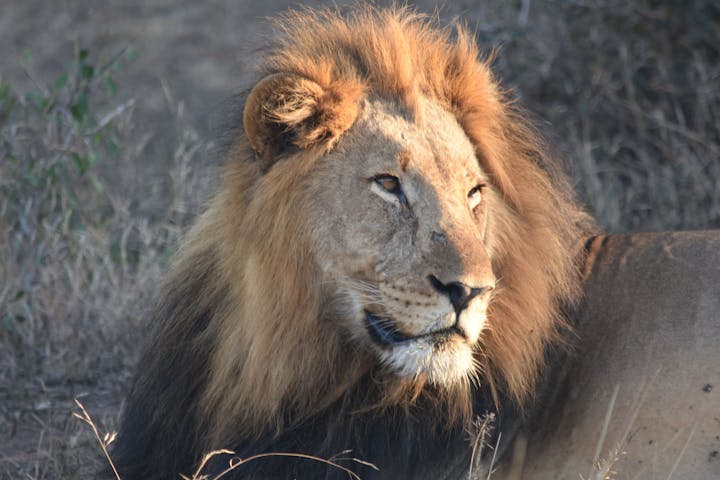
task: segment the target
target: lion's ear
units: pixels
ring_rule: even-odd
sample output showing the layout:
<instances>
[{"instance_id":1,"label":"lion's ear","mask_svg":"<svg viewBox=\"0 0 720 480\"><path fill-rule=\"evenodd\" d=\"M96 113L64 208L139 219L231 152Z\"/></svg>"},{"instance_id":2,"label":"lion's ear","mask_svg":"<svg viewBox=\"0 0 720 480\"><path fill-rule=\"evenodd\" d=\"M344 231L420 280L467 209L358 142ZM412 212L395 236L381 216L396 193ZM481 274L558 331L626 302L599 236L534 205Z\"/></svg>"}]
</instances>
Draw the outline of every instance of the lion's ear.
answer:
<instances>
[{"instance_id":1,"label":"lion's ear","mask_svg":"<svg viewBox=\"0 0 720 480\"><path fill-rule=\"evenodd\" d=\"M243 114L244 129L251 146L261 160L270 166L277 156L292 147L303 149L321 146L331 147L341 134L351 126L357 115L359 108L359 97L363 89L356 85L332 85L324 87L313 81L295 74L278 73L267 76L252 89L246 101Z\"/></svg>"}]
</instances>

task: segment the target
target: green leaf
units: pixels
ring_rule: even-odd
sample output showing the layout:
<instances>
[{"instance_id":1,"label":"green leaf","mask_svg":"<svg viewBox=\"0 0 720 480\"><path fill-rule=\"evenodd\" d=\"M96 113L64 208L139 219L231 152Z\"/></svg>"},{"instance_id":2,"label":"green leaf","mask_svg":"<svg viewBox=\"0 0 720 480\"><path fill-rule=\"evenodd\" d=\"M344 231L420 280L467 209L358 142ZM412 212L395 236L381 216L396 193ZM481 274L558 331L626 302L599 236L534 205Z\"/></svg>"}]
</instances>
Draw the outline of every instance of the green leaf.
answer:
<instances>
[{"instance_id":1,"label":"green leaf","mask_svg":"<svg viewBox=\"0 0 720 480\"><path fill-rule=\"evenodd\" d=\"M0 78L0 101L4 101L10 94L10 90L9 85L2 80L2 78Z\"/></svg>"},{"instance_id":2,"label":"green leaf","mask_svg":"<svg viewBox=\"0 0 720 480\"><path fill-rule=\"evenodd\" d=\"M56 90L60 90L66 86L68 80L68 76L67 73L63 73L57 78L55 82L55 86Z\"/></svg>"},{"instance_id":3,"label":"green leaf","mask_svg":"<svg viewBox=\"0 0 720 480\"><path fill-rule=\"evenodd\" d=\"M97 193L101 193L100 194L104 192L104 187L100 180L91 172L88 175L90 182L93 186Z\"/></svg>"},{"instance_id":4,"label":"green leaf","mask_svg":"<svg viewBox=\"0 0 720 480\"><path fill-rule=\"evenodd\" d=\"M126 55L127 60L130 62L134 62L137 60L138 54L136 49L131 47L132 48L128 48Z\"/></svg>"},{"instance_id":5,"label":"green leaf","mask_svg":"<svg viewBox=\"0 0 720 480\"><path fill-rule=\"evenodd\" d=\"M111 157L116 157L120 154L121 148L120 144L116 137L112 137L114 138L110 138L107 142L107 148L109 153Z\"/></svg>"},{"instance_id":6,"label":"green leaf","mask_svg":"<svg viewBox=\"0 0 720 480\"><path fill-rule=\"evenodd\" d=\"M92 165L92 160L87 156L81 155L74 151L71 156L73 162L79 171L81 175L85 173Z\"/></svg>"},{"instance_id":7,"label":"green leaf","mask_svg":"<svg viewBox=\"0 0 720 480\"><path fill-rule=\"evenodd\" d=\"M32 57L30 50L26 48L22 51L21 56L21 64L24 65L30 64L29 63Z\"/></svg>"},{"instance_id":8,"label":"green leaf","mask_svg":"<svg viewBox=\"0 0 720 480\"><path fill-rule=\"evenodd\" d=\"M44 112L49 104L49 99L40 93L38 92L33 91L25 93L25 97L26 101L36 110L40 112Z\"/></svg>"},{"instance_id":9,"label":"green leaf","mask_svg":"<svg viewBox=\"0 0 720 480\"><path fill-rule=\"evenodd\" d=\"M80 71L82 78L87 79L85 80L90 80L94 77L95 71L94 66L85 64L81 66L81 71Z\"/></svg>"},{"instance_id":10,"label":"green leaf","mask_svg":"<svg viewBox=\"0 0 720 480\"><path fill-rule=\"evenodd\" d=\"M118 89L117 84L112 77L107 77L105 81L105 89L107 94L111 96L114 96L117 92Z\"/></svg>"},{"instance_id":11,"label":"green leaf","mask_svg":"<svg viewBox=\"0 0 720 480\"><path fill-rule=\"evenodd\" d=\"M9 85L0 78L0 115L5 116L9 115L13 111L16 101L16 100L12 94Z\"/></svg>"},{"instance_id":12,"label":"green leaf","mask_svg":"<svg viewBox=\"0 0 720 480\"><path fill-rule=\"evenodd\" d=\"M46 176L50 181L50 184L56 184L58 179L60 175L60 170L62 170L62 163L54 163L48 167L44 172Z\"/></svg>"},{"instance_id":13,"label":"green leaf","mask_svg":"<svg viewBox=\"0 0 720 480\"><path fill-rule=\"evenodd\" d=\"M0 322L0 325L4 331L15 335L20 336L17 328L16 321L10 313L6 313L2 318L2 322Z\"/></svg>"},{"instance_id":14,"label":"green leaf","mask_svg":"<svg viewBox=\"0 0 720 480\"><path fill-rule=\"evenodd\" d=\"M41 183L40 178L35 172L28 170L23 173L22 178L33 187L37 188L40 184Z\"/></svg>"},{"instance_id":15,"label":"green leaf","mask_svg":"<svg viewBox=\"0 0 720 480\"><path fill-rule=\"evenodd\" d=\"M78 123L82 123L85 119L89 109L88 99L86 94L83 91L78 97L75 102L71 105L70 110L73 117Z\"/></svg>"},{"instance_id":16,"label":"green leaf","mask_svg":"<svg viewBox=\"0 0 720 480\"><path fill-rule=\"evenodd\" d=\"M92 151L91 151L87 153L86 157L88 162L88 166L91 167L95 166L97 163L98 159L94 152Z\"/></svg>"}]
</instances>

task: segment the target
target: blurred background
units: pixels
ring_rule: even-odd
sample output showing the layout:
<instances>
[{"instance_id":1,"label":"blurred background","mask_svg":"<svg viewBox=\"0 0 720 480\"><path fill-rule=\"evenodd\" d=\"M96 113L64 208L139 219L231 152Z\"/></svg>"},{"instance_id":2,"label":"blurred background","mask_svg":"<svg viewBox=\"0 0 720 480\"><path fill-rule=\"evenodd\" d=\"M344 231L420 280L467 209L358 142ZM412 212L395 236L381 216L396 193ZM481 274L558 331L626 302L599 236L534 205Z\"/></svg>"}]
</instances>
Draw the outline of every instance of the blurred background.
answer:
<instances>
[{"instance_id":1,"label":"blurred background","mask_svg":"<svg viewBox=\"0 0 720 480\"><path fill-rule=\"evenodd\" d=\"M0 478L56 479L86 478L104 459L90 428L71 416L79 397L102 432L113 430L144 333L142 317L178 240L216 186L221 161L213 151L232 94L248 87L257 56L272 31L266 19L294 3L281 1L157 0L89 1L5 0L0 7L0 340ZM720 228L720 3L712 0L566 0L410 2L423 12L438 14L444 24L460 19L474 32L484 52L497 51L494 69L500 81L534 117L536 123L566 163L578 193L605 229L613 231Z\"/></svg>"}]
</instances>

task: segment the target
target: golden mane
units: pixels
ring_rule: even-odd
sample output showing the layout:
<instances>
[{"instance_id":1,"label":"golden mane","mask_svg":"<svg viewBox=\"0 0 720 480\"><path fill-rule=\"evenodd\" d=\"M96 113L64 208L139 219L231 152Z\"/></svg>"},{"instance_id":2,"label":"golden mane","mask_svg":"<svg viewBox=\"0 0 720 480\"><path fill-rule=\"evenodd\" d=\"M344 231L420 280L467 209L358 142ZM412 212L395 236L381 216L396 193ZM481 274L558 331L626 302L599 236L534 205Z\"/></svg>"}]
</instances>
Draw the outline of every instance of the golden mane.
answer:
<instances>
[{"instance_id":1,"label":"golden mane","mask_svg":"<svg viewBox=\"0 0 720 480\"><path fill-rule=\"evenodd\" d=\"M574 256L578 239L591 224L589 217L577 204L566 179L557 172L558 165L545 153L546 147L521 112L494 79L487 60L482 61L474 37L463 28L440 29L428 18L405 8L381 10L368 7L355 10L346 18L333 11L305 10L288 14L276 23L282 34L263 66L264 73L294 73L312 80L330 91L355 92L356 96L374 94L400 101L415 112L418 96L425 96L437 102L455 115L476 148L479 161L503 195L507 208L496 213L490 229L494 242L489 246L496 274L501 280L502 292L497 293L491 305L490 327L484 340L488 379L495 379L518 401L525 400L532 390L542 363L546 343L559 340L558 331L567 328L559 311L562 302L573 302L579 295L579 278Z\"/></svg>"},{"instance_id":2,"label":"golden mane","mask_svg":"<svg viewBox=\"0 0 720 480\"><path fill-rule=\"evenodd\" d=\"M574 256L578 240L591 223L587 215L576 203L565 178L556 171L558 165L545 154L545 145L494 79L487 62L482 60L473 37L463 28L440 30L426 17L403 8L382 11L368 7L355 10L347 18L329 10L321 11L307 10L289 13L276 23L281 34L261 67L262 74L290 73L312 80L327 91L343 97L335 108L339 110L358 103L361 95L373 94L400 101L413 111L419 96L428 97L453 112L477 149L477 158L502 194L506 207L494 215L490 228L492 243L489 247L496 275L501 279L501 291L494 297L489 315L489 328L484 338L485 381L494 381L521 404L533 390L547 344L560 340L558 333L567 327L560 312L562 303L575 301L579 294L579 278ZM307 265L287 266L288 257L272 253L287 250L298 238L297 232L282 220L271 225L261 221L251 227L265 231L273 246L263 260L261 277L270 274L281 282L288 271L296 271L297 278L285 288L297 295L297 285L306 285L313 272L303 272ZM274 193L288 191L288 177L278 176L262 183ZM242 163L250 151L238 149L233 154ZM297 380L296 371L288 371L284 382ZM285 304L296 310L302 299L296 298ZM234 185L225 190L244 192L245 187ZM336 127L330 135L336 138L344 129ZM323 137L326 132L314 132L313 138ZM241 238L246 232L241 231L229 238ZM275 355L274 349L268 348L265 355ZM318 130L327 125L319 121ZM296 311L278 316L295 315ZM243 175L231 175L232 180Z\"/></svg>"},{"instance_id":3,"label":"golden mane","mask_svg":"<svg viewBox=\"0 0 720 480\"><path fill-rule=\"evenodd\" d=\"M523 114L494 80L487 61L481 59L473 37L463 28L439 29L432 20L404 8L384 10L362 6L345 15L329 10L287 13L277 24L280 35L260 66L261 78L284 73L310 80L323 88L316 103L302 110L304 118L313 117L291 140L300 149L292 162L281 162L270 168L241 128L234 132L227 153L229 161L222 190L189 235L171 271L159 311L155 344L143 362L147 370L163 370L154 363L180 362L183 348L194 353L196 360L183 388L197 399L184 406L197 408L199 418L193 448L222 448L239 435L258 437L270 431L277 433L320 412L352 391L354 384L371 369L372 359L342 350L339 332L318 329L318 319L323 318L323 292L311 263L310 228L294 212L314 208L298 194L297 180L312 169L322 150L330 148L353 123L362 97L372 95L398 102L419 122L423 122L417 100L424 96L454 114L474 146L478 160L502 198L489 217L487 247L499 284L491 304L479 356L481 383L522 405L532 396L548 345L562 341L562 331L569 328L560 312L563 305L574 303L580 294L580 277L575 256L579 240L594 224L578 205L566 180ZM392 379L379 379L383 405L413 403L431 386L392 383ZM286 105L298 100L288 93L279 104L263 107L287 125L295 121ZM140 374L135 393L151 382ZM473 399L450 399L450 404L467 404ZM181 330L202 331L195 340ZM351 402L351 409L362 408L363 398ZM165 422L184 421L179 413Z\"/></svg>"}]
</instances>

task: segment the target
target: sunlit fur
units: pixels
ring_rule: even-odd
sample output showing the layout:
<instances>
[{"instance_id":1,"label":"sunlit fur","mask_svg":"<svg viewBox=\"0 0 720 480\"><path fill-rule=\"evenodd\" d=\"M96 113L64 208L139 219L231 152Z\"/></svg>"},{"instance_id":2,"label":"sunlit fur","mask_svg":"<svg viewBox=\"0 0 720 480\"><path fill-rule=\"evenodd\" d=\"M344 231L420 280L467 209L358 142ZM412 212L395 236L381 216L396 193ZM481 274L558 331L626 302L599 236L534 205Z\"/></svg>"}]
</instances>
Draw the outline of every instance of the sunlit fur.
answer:
<instances>
[{"instance_id":1,"label":"sunlit fur","mask_svg":"<svg viewBox=\"0 0 720 480\"><path fill-rule=\"evenodd\" d=\"M579 239L593 224L576 202L566 180L523 114L499 87L477 49L473 36L463 28L439 29L433 21L404 9L379 10L370 7L353 9L348 15L306 10L288 14L278 22L279 37L261 65L261 78L280 72L311 80L299 96L284 95L292 100L266 106L266 113L285 125L296 126L293 159L270 167L273 152L263 153L258 145L251 145L239 124L232 134L222 188L184 242L165 285L166 296L153 320L159 323L150 352L144 358L133 396L157 395L169 412L154 428L171 430L171 423L183 416L174 409L197 409L199 418L193 432L196 451L227 446L234 438L281 431L295 422L306 420L352 391L353 384L370 370L376 360L358 350L342 348L341 330L317 325L327 305L324 288L313 280L319 277L310 239L313 227L293 212L316 208L299 193L299 184L314 167L314 161L335 146L356 116L361 98L370 94L397 101L419 117L420 98L430 99L454 115L475 147L478 161L493 183L494 206L489 215L486 245L498 283L488 314L485 330L473 360L479 381L522 405L531 397L549 344L560 341L566 325L560 312L562 305L574 303L579 294L579 276L574 254ZM424 395L453 396L438 403L466 408L474 391L471 385L442 392L428 388L422 380L396 380L390 376L379 378L382 397L371 399L379 405L409 404ZM175 362L174 369L194 371L169 388L185 392L188 401L169 403L179 396L148 387L159 371L172 371L168 364ZM311 113L316 122L305 122ZM314 97L310 106L301 102ZM196 338L188 332L200 329Z\"/></svg>"}]
</instances>

